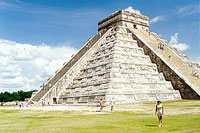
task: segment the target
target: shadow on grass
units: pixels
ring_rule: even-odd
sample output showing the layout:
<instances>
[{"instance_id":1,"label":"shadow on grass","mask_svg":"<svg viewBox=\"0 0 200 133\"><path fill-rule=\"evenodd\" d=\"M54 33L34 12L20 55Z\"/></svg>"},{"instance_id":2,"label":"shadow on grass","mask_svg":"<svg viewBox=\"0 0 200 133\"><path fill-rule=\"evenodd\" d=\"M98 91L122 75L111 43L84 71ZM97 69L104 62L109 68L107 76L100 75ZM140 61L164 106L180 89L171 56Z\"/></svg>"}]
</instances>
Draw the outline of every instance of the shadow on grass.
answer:
<instances>
[{"instance_id":1,"label":"shadow on grass","mask_svg":"<svg viewBox=\"0 0 200 133\"><path fill-rule=\"evenodd\" d=\"M144 126L151 127L159 127L156 125L146 125Z\"/></svg>"}]
</instances>

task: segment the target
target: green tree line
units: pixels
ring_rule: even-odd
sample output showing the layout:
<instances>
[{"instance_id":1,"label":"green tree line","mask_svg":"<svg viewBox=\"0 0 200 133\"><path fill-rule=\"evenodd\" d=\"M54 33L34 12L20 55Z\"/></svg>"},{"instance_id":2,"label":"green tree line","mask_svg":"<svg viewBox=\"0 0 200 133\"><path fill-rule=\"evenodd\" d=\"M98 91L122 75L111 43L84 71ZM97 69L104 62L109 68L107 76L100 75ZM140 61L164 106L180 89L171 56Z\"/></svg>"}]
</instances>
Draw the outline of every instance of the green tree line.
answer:
<instances>
[{"instance_id":1,"label":"green tree line","mask_svg":"<svg viewBox=\"0 0 200 133\"><path fill-rule=\"evenodd\" d=\"M1 92L0 95L0 101L1 103L4 102L19 101L23 101L27 98L30 98L33 92L37 90L34 90L25 92L21 90L17 92L11 92L13 93L7 92Z\"/></svg>"}]
</instances>

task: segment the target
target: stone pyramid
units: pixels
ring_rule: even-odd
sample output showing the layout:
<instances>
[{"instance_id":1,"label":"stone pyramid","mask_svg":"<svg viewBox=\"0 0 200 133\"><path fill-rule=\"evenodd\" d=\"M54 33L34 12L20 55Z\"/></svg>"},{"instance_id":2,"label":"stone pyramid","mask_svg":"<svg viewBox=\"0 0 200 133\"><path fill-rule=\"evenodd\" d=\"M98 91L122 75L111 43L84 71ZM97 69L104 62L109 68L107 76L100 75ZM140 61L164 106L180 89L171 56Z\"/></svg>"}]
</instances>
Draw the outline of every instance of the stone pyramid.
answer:
<instances>
[{"instance_id":1,"label":"stone pyramid","mask_svg":"<svg viewBox=\"0 0 200 133\"><path fill-rule=\"evenodd\" d=\"M72 84L67 87L65 91L60 97L60 103L72 104L91 103L97 103L101 99L108 103L111 98L115 98L118 103L129 103L139 101L145 101L168 100L173 100L182 99L178 90L174 90L172 86L170 81L166 81L162 73L159 73L155 64L151 63L150 57L144 54L143 48L138 47L137 40L133 39L132 33L128 32L127 28L122 26L114 26L110 31L98 45L97 49L92 56L88 60L86 65L81 71L79 75L73 80Z\"/></svg>"},{"instance_id":2,"label":"stone pyramid","mask_svg":"<svg viewBox=\"0 0 200 133\"><path fill-rule=\"evenodd\" d=\"M193 77L193 69L191 66L191 62L184 60L180 54L168 45L166 40L160 39L156 34L149 31L149 20L147 16L140 15L126 11L121 10L104 19L98 23L98 35L94 36L88 40L72 58L69 62L63 64L63 67L52 76L31 98L28 103L28 105L54 104L95 104L102 98L107 103L112 97L119 103L127 103L147 101L165 100L192 99L200 99L200 77ZM158 47L162 43L166 49L161 51Z\"/></svg>"}]
</instances>

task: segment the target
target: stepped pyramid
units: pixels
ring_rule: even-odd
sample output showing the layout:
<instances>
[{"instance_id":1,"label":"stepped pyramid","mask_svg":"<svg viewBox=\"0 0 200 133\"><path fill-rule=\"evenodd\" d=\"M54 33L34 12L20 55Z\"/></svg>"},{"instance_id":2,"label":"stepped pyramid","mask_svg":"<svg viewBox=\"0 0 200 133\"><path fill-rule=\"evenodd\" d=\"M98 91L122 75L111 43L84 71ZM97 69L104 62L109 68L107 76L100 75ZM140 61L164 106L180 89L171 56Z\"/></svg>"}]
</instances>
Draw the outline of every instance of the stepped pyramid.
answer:
<instances>
[{"instance_id":1,"label":"stepped pyramid","mask_svg":"<svg viewBox=\"0 0 200 133\"><path fill-rule=\"evenodd\" d=\"M88 41L70 61L64 64L62 68L40 88L36 94L32 96L28 103L28 104L37 105L42 103L49 104L96 104L101 99L108 103L111 98L114 98L117 103L128 103L145 101L168 100L178 100L183 98L190 99L200 99L199 88L195 85L198 85L199 78L198 77L194 83L189 77L186 72L178 71L176 65L171 60L179 61L179 65L185 63L176 56L172 49L168 49L172 58L169 60L165 58L166 50L160 52L157 47L161 40L167 46L166 41L160 39L153 33L149 32L148 17L128 12L129 11L120 10L98 23L98 35L92 37ZM186 69L191 69L188 65Z\"/></svg>"},{"instance_id":2,"label":"stepped pyramid","mask_svg":"<svg viewBox=\"0 0 200 133\"><path fill-rule=\"evenodd\" d=\"M158 73L157 66L151 62L150 57L144 54L143 48L138 47L137 41L132 38L132 33L128 33L126 27L117 26L113 28L112 27L110 32L105 37L99 45L97 49L88 61L86 66L82 69L80 74L75 78L73 82L70 86L66 88L66 92L61 95L60 98L62 103L91 103L98 102L101 98L108 102L112 98L117 99L118 102L127 103L127 102L144 101L170 100L180 99L180 94L178 90L174 90L170 82L165 80L164 76L162 74Z\"/></svg>"}]
</instances>

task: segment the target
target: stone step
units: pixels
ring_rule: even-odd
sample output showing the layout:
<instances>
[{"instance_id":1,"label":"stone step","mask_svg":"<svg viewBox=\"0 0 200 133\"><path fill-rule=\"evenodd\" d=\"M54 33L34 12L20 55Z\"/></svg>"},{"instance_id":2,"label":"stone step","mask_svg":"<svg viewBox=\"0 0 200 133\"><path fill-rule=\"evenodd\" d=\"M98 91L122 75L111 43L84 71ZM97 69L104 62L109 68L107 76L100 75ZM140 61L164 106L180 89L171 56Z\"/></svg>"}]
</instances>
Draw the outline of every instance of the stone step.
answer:
<instances>
[{"instance_id":1,"label":"stone step","mask_svg":"<svg viewBox=\"0 0 200 133\"><path fill-rule=\"evenodd\" d=\"M134 63L135 59L137 60L141 60L142 61L144 60L150 62L152 61L150 59L149 56L144 55L140 55L136 54L134 55L132 54L131 56L129 55L119 53L121 54L117 53L114 53L113 51L112 56L113 54L113 58L123 59L132 60Z\"/></svg>"},{"instance_id":2,"label":"stone step","mask_svg":"<svg viewBox=\"0 0 200 133\"><path fill-rule=\"evenodd\" d=\"M88 63L92 63L96 60L98 60L102 58L106 59L107 58L112 58L114 54L112 53L105 53L107 54L103 54L99 56L92 57L92 58L88 60Z\"/></svg>"},{"instance_id":3,"label":"stone step","mask_svg":"<svg viewBox=\"0 0 200 133\"><path fill-rule=\"evenodd\" d=\"M128 44L126 42L122 43L124 42L115 42L117 43L113 43L115 49L116 47L117 50L121 50L125 49L130 50L137 50L139 52L143 52L143 49L140 47L138 47L137 42L132 43L134 42L132 42Z\"/></svg>"},{"instance_id":4,"label":"stone step","mask_svg":"<svg viewBox=\"0 0 200 133\"><path fill-rule=\"evenodd\" d=\"M124 63L121 59L120 61L113 61L112 63L114 68L114 66L117 66L123 65L126 66L130 66L134 67L135 64L135 66L144 67L148 67L149 66L150 67L157 68L156 64L150 63L137 63L126 61L128 62L124 61Z\"/></svg>"},{"instance_id":5,"label":"stone step","mask_svg":"<svg viewBox=\"0 0 200 133\"><path fill-rule=\"evenodd\" d=\"M91 78L95 76L102 76L106 74L109 74L110 72L110 70L108 69L104 71L94 72L96 73L85 74L80 76L74 79L76 80L80 80L86 78L86 79Z\"/></svg>"},{"instance_id":6,"label":"stone step","mask_svg":"<svg viewBox=\"0 0 200 133\"><path fill-rule=\"evenodd\" d=\"M114 99L118 99L115 101L118 103L125 100L132 101L130 102L137 101L156 101L161 99L164 100L180 100L180 94L177 92L169 93L163 92L165 93L142 93L138 92L140 93L114 93L107 94L108 96L111 95L111 97L117 97ZM92 95L92 97L89 95L82 95L80 96L66 95L62 97L65 98L67 102L72 103L90 103L90 102L94 103L98 103L100 98L97 97L101 95L102 94L95 94L97 95ZM108 97L105 101L109 101L111 98Z\"/></svg>"},{"instance_id":7,"label":"stone step","mask_svg":"<svg viewBox=\"0 0 200 133\"><path fill-rule=\"evenodd\" d=\"M128 84L133 85L131 84L140 85L138 84L145 85L157 85L155 84L159 85L162 84L167 85L171 85L171 82L167 81L153 82L133 82L125 80L122 81L121 79L121 81L117 78L113 78L109 80L108 79L109 83L111 83L118 84L116 83L124 84Z\"/></svg>"},{"instance_id":8,"label":"stone step","mask_svg":"<svg viewBox=\"0 0 200 133\"><path fill-rule=\"evenodd\" d=\"M109 38L105 40L104 43L115 42L115 41L117 42L118 41L119 43L121 41L126 42L135 43L136 40L130 39L119 38L116 40L116 38Z\"/></svg>"},{"instance_id":9,"label":"stone step","mask_svg":"<svg viewBox=\"0 0 200 133\"><path fill-rule=\"evenodd\" d=\"M97 64L89 64L84 68L81 70L83 71L94 68L99 67L97 66L102 66L107 65L111 63L110 59L109 61L96 63Z\"/></svg>"},{"instance_id":10,"label":"stone step","mask_svg":"<svg viewBox=\"0 0 200 133\"><path fill-rule=\"evenodd\" d=\"M142 88L144 89L133 89L129 90L123 89L109 89L105 92L108 94L116 94L114 95L119 94L151 94L166 93L175 93L173 94L180 92L176 90L161 89L148 89Z\"/></svg>"},{"instance_id":11,"label":"stone step","mask_svg":"<svg viewBox=\"0 0 200 133\"><path fill-rule=\"evenodd\" d=\"M101 89L87 89L81 88L79 89L74 90L70 90L67 92L66 90L65 94L62 95L79 95L83 93L83 94L87 95L93 93L105 92L109 94L110 93L114 93L119 94L124 93L128 94L141 93L177 93L180 91L176 90L161 88L153 88L149 89L145 88L138 88L132 89L124 88L120 88L116 89L118 88L111 89L107 88ZM86 92L88 93L85 93Z\"/></svg>"},{"instance_id":12,"label":"stone step","mask_svg":"<svg viewBox=\"0 0 200 133\"><path fill-rule=\"evenodd\" d=\"M127 58L126 59L126 61L124 61L122 60L125 60L125 59L126 58L117 58L113 58L114 62L122 62L122 61L125 63L138 64L143 65L147 66L145 65L152 64L149 58L144 58L136 57L135 59L131 59Z\"/></svg>"}]
</instances>

